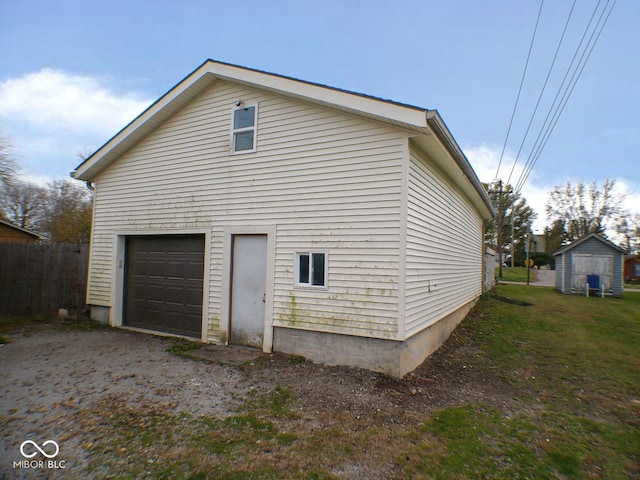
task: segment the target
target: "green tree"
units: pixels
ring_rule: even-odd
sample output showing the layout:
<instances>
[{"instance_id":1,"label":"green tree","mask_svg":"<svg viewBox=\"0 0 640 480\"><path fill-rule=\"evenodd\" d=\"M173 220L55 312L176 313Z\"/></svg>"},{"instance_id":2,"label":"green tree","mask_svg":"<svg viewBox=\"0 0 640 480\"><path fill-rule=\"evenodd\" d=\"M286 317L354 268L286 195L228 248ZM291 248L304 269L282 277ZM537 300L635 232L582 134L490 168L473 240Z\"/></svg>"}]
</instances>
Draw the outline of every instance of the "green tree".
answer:
<instances>
[{"instance_id":1,"label":"green tree","mask_svg":"<svg viewBox=\"0 0 640 480\"><path fill-rule=\"evenodd\" d=\"M525 198L514 192L512 186L499 180L489 184L484 184L496 212L496 218L485 223L485 242L497 249L500 233L503 246L503 251L512 254L520 248L523 243L525 235L531 230L531 226L537 215L527 203ZM501 232L499 232L498 224L502 224Z\"/></svg>"},{"instance_id":2,"label":"green tree","mask_svg":"<svg viewBox=\"0 0 640 480\"><path fill-rule=\"evenodd\" d=\"M58 180L51 182L48 186L43 210L44 216L41 228L42 233L52 242L69 243L88 243L90 239L92 212L92 192L81 182L70 180Z\"/></svg>"},{"instance_id":3,"label":"green tree","mask_svg":"<svg viewBox=\"0 0 640 480\"><path fill-rule=\"evenodd\" d=\"M545 254L552 254L563 246L565 241L565 237L564 233L565 229L565 224L563 220L558 219L553 222L551 227L545 227L544 233L545 237Z\"/></svg>"}]
</instances>

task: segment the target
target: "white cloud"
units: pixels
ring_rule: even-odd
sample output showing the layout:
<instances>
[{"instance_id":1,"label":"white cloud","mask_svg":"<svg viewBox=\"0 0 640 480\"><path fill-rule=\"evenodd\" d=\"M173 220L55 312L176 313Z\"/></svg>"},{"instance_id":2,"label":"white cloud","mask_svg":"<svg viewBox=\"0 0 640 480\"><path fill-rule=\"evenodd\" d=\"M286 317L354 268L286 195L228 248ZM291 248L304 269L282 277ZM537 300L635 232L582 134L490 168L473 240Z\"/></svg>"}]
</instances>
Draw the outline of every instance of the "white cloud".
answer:
<instances>
[{"instance_id":1,"label":"white cloud","mask_svg":"<svg viewBox=\"0 0 640 480\"><path fill-rule=\"evenodd\" d=\"M481 182L489 183L495 180L498 172L499 178L515 187L518 184L525 161L518 160L514 169L514 155L507 150L500 161L501 147L486 145L466 147L464 151ZM534 182L536 178L534 169L531 174L521 190L521 196L527 200L527 204L537 213L537 217L533 224L533 230L537 233L542 231L547 224L545 210L547 198L547 194L554 186L540 185Z\"/></svg>"},{"instance_id":2,"label":"white cloud","mask_svg":"<svg viewBox=\"0 0 640 480\"><path fill-rule=\"evenodd\" d=\"M640 214L640 185L634 185L626 179L616 179L615 192L626 196L624 206L629 212Z\"/></svg>"},{"instance_id":3,"label":"white cloud","mask_svg":"<svg viewBox=\"0 0 640 480\"><path fill-rule=\"evenodd\" d=\"M80 161L77 153L91 151L100 146L147 107L152 100L136 93L127 92L121 93L112 88L105 78L87 75L78 75L59 70L46 68L39 71L0 81L0 117L3 133L13 144L18 162L25 175L54 178L67 175Z\"/></svg>"},{"instance_id":4,"label":"white cloud","mask_svg":"<svg viewBox=\"0 0 640 480\"><path fill-rule=\"evenodd\" d=\"M119 94L110 90L100 78L96 77L71 74L63 71L46 68L37 72L6 80L0 83L0 115L18 120L35 129L49 131L93 132L104 135L112 134L131 120L151 102L134 94Z\"/></svg>"},{"instance_id":5,"label":"white cloud","mask_svg":"<svg viewBox=\"0 0 640 480\"><path fill-rule=\"evenodd\" d=\"M520 178L524 164L523 160L519 160L514 169L514 157L513 153L507 150L504 154L501 161L501 148L494 146L484 144L479 146L472 146L464 149L464 151L481 181L489 183L496 180L496 173L498 173L498 178L515 186Z\"/></svg>"}]
</instances>

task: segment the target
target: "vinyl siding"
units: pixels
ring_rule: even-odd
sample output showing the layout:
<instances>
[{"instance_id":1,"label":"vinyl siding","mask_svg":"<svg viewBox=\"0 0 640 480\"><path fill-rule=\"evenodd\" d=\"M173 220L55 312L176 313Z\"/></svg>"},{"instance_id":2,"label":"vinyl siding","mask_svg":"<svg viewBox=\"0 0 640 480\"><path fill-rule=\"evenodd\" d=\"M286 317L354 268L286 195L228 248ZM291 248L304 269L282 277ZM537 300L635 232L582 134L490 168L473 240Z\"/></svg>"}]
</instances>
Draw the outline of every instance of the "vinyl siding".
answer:
<instances>
[{"instance_id":1,"label":"vinyl siding","mask_svg":"<svg viewBox=\"0 0 640 480\"><path fill-rule=\"evenodd\" d=\"M118 230L148 231L205 228L210 233L208 307L209 340L218 341L222 297L223 233L227 226L276 225L275 270L273 274L273 325L384 338L396 338L398 327L398 287L402 164L407 135L399 129L281 96L219 80L98 176L97 183L88 304L111 306L114 238ZM258 102L257 153L230 154L230 127L232 107L239 97L248 105ZM294 288L295 252L310 250L328 252L328 289Z\"/></svg>"},{"instance_id":2,"label":"vinyl siding","mask_svg":"<svg viewBox=\"0 0 640 480\"><path fill-rule=\"evenodd\" d=\"M565 287L564 268L566 260L566 257L563 255L556 257L555 270L556 268L555 279L555 283L556 289L565 294Z\"/></svg>"},{"instance_id":3,"label":"vinyl siding","mask_svg":"<svg viewBox=\"0 0 640 480\"><path fill-rule=\"evenodd\" d=\"M564 281L564 293L571 293L584 294L584 290L582 286L586 283L586 276L582 274L579 282L581 287L575 289L576 277L574 261L575 261L574 255L581 255L608 256L612 257L612 271L606 274L611 276L610 288L606 292L619 297L623 291L623 263L624 255L596 238L590 238L556 257L556 288L562 291L562 282ZM561 264L559 269L557 264Z\"/></svg>"},{"instance_id":4,"label":"vinyl siding","mask_svg":"<svg viewBox=\"0 0 640 480\"><path fill-rule=\"evenodd\" d=\"M467 199L456 191L446 177L434 168L426 156L412 146L409 166L406 265L406 336L409 337L477 298L482 292L482 219Z\"/></svg>"}]
</instances>

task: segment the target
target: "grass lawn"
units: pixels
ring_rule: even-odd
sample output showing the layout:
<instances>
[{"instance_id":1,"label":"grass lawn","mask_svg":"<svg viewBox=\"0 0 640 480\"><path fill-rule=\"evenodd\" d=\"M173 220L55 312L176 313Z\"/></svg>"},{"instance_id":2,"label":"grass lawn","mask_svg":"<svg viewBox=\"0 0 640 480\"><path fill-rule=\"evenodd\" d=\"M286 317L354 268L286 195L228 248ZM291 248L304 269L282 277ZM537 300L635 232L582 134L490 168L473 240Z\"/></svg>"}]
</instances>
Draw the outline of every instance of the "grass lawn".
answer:
<instances>
[{"instance_id":1,"label":"grass lawn","mask_svg":"<svg viewBox=\"0 0 640 480\"><path fill-rule=\"evenodd\" d=\"M490 368L493 375L501 377L513 388L526 407L515 415L473 404L448 408L425 423L426 428L446 444L449 451L438 465L431 465L424 471L435 478L615 478L640 478L640 294L627 294L624 299L602 299L567 296L548 288L501 285L495 288L497 294L532 303L531 307L522 307L494 300L482 300L471 316L463 322L462 328L469 331L471 342L480 347L488 359L481 368Z\"/></svg>"},{"instance_id":2,"label":"grass lawn","mask_svg":"<svg viewBox=\"0 0 640 480\"><path fill-rule=\"evenodd\" d=\"M292 356L290 369L303 377L298 386L274 383L267 389L258 389L235 414L223 419L157 410L133 411L123 403L106 402L92 408L91 428L96 437L85 447L89 455L87 477L106 475L110 478L305 478L310 479L357 478L498 479L510 478L609 479L640 478L640 293L630 293L621 299L565 296L550 288L499 284L493 294L534 304L523 306L483 297L442 348L418 369L419 376L409 375L402 382L373 374L383 397L389 398L397 416L381 417L373 404L365 414L349 410L349 406L332 411L332 392L346 377L309 389L318 370L299 368L300 359ZM257 362L243 370L251 378L263 378L267 365ZM336 374L369 379L360 370L341 369ZM364 381L352 394L355 399L368 387ZM134 458L122 455L122 451L139 452Z\"/></svg>"},{"instance_id":3,"label":"grass lawn","mask_svg":"<svg viewBox=\"0 0 640 480\"><path fill-rule=\"evenodd\" d=\"M527 267L503 267L503 275L501 279L499 277L499 268L495 268L495 275L496 279L500 280L516 282L527 282ZM530 280L531 282L535 281L536 277L535 269L530 269Z\"/></svg>"}]
</instances>

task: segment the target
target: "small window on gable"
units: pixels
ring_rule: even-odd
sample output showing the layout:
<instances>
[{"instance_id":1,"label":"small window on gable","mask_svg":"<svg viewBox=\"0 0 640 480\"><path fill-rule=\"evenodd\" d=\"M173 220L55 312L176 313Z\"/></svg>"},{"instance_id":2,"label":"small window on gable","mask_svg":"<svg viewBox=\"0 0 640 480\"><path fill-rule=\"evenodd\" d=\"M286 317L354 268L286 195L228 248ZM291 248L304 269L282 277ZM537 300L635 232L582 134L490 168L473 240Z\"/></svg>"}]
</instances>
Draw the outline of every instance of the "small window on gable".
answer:
<instances>
[{"instance_id":1,"label":"small window on gable","mask_svg":"<svg viewBox=\"0 0 640 480\"><path fill-rule=\"evenodd\" d=\"M237 107L233 110L232 127L232 136L231 140L232 146L233 153L246 152L256 152L257 114L257 105Z\"/></svg>"},{"instance_id":2,"label":"small window on gable","mask_svg":"<svg viewBox=\"0 0 640 480\"><path fill-rule=\"evenodd\" d=\"M316 252L300 252L296 254L296 285L300 286L321 287L326 287L327 284L326 253Z\"/></svg>"}]
</instances>

